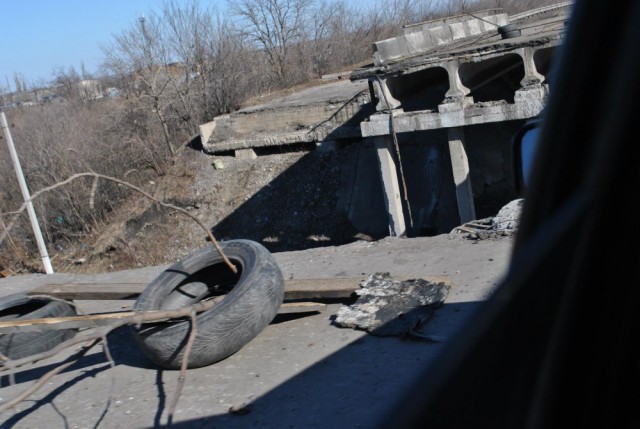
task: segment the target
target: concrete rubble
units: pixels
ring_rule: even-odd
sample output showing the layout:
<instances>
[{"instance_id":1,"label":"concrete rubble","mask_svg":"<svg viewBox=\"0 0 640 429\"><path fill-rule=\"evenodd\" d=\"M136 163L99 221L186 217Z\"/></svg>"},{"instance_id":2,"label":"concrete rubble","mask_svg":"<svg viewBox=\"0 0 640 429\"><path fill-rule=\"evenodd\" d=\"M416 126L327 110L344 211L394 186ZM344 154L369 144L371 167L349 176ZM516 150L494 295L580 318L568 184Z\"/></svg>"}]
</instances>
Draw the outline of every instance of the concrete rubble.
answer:
<instances>
[{"instance_id":1,"label":"concrete rubble","mask_svg":"<svg viewBox=\"0 0 640 429\"><path fill-rule=\"evenodd\" d=\"M524 199L517 199L510 202L501 209L492 220L493 229L500 231L515 231L518 227L524 201Z\"/></svg>"},{"instance_id":2,"label":"concrete rubble","mask_svg":"<svg viewBox=\"0 0 640 429\"><path fill-rule=\"evenodd\" d=\"M338 311L334 322L335 326L364 330L374 335L380 336L420 337L419 332L433 316L435 311L443 304L448 294L449 286L442 283L434 283L420 278L403 281L394 280L389 273L375 273L362 282L360 289L355 292L358 296L357 301L350 305L344 305Z\"/></svg>"},{"instance_id":3,"label":"concrete rubble","mask_svg":"<svg viewBox=\"0 0 640 429\"><path fill-rule=\"evenodd\" d=\"M510 236L515 235L518 229L520 219L524 202L524 199L520 198L514 200L503 206L495 216L468 222L453 229L450 234L465 234L466 238L475 240L484 239L497 238L501 236Z\"/></svg>"}]
</instances>

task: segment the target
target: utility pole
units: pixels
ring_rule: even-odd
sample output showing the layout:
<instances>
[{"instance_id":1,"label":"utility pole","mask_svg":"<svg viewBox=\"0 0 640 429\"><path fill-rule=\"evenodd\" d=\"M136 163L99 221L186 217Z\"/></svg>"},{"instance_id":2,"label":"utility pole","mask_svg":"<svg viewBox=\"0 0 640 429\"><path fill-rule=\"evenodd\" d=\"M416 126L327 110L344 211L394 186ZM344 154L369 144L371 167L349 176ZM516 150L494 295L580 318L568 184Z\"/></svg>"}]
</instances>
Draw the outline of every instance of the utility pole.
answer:
<instances>
[{"instance_id":1,"label":"utility pole","mask_svg":"<svg viewBox=\"0 0 640 429\"><path fill-rule=\"evenodd\" d=\"M20 187L26 206L30 221L46 273L50 274L54 273L50 260L44 240L38 222L29 192L15 148L5 114L4 112L0 111L0 124L3 130L4 135L7 141L7 145L12 159Z\"/></svg>"}]
</instances>

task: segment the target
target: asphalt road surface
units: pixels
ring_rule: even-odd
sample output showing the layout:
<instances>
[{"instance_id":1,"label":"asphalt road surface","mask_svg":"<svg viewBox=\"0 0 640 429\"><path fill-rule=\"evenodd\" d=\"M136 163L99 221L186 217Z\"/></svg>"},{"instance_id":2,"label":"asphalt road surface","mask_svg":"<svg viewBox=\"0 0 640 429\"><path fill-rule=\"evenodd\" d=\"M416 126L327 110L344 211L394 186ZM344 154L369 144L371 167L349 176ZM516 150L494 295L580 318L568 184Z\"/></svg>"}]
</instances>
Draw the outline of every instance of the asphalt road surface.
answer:
<instances>
[{"instance_id":1,"label":"asphalt road surface","mask_svg":"<svg viewBox=\"0 0 640 429\"><path fill-rule=\"evenodd\" d=\"M390 272L393 276L416 277L435 275L450 275L453 285L445 304L423 330L424 334L442 338L442 342L415 341L373 336L365 332L335 327L330 321L342 304L332 302L320 313L277 318L253 340L227 359L203 368L189 370L173 421L173 428L372 428L415 377L427 367L483 300L490 295L505 273L513 241L510 237L474 241L457 236L442 235L437 237L405 239L389 238L375 242L360 241L343 246L274 254L285 278L365 277L376 272ZM116 366L111 368L99 346L73 366L52 378L35 394L0 416L1 428L141 428L162 427L167 424L167 410L173 397L179 372L159 369L149 362L137 347L128 328L123 327L109 335L109 348ZM165 266L90 275L69 274L23 275L0 279L0 295L29 290L47 283L78 282L150 282ZM0 402L11 400L77 349L71 350L25 368L16 375L16 385L9 385L8 376L1 377ZM88 313L130 309L134 301L77 301L78 306Z\"/></svg>"}]
</instances>

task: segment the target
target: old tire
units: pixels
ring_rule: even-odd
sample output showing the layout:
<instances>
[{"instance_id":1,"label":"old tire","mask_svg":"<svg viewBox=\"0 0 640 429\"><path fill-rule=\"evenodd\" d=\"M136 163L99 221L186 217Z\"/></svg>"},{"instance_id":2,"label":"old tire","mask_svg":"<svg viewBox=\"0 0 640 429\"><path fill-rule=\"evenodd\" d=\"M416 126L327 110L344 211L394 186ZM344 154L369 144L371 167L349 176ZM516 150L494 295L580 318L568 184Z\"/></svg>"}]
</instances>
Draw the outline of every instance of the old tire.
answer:
<instances>
[{"instance_id":1,"label":"old tire","mask_svg":"<svg viewBox=\"0 0 640 429\"><path fill-rule=\"evenodd\" d=\"M22 293L19 293L0 298L0 321L22 320L52 317L75 316L76 312L73 306L64 302L38 298L32 298ZM62 329L43 332L27 332L11 334L0 334L0 353L11 359L18 359L47 351L64 341L74 336L77 330L73 329Z\"/></svg>"},{"instance_id":2,"label":"old tire","mask_svg":"<svg viewBox=\"0 0 640 429\"><path fill-rule=\"evenodd\" d=\"M501 36L502 39L507 39L517 37L521 35L521 30L514 24L508 24L497 28L498 32Z\"/></svg>"},{"instance_id":3,"label":"old tire","mask_svg":"<svg viewBox=\"0 0 640 429\"><path fill-rule=\"evenodd\" d=\"M188 367L193 368L205 366L221 360L236 352L257 335L273 320L283 300L284 292L284 281L280 270L271 254L259 243L247 240L231 240L220 244L224 252L239 270L239 274L234 274L223 262L217 251L211 246L199 250L172 265L150 283L136 301L135 310L140 311L176 309L224 293L224 299L209 310L197 316L197 333L189 356ZM144 324L138 328L133 328L136 341L143 352L153 363L164 368L175 369L180 367L190 328L190 319L173 320L165 322Z\"/></svg>"}]
</instances>

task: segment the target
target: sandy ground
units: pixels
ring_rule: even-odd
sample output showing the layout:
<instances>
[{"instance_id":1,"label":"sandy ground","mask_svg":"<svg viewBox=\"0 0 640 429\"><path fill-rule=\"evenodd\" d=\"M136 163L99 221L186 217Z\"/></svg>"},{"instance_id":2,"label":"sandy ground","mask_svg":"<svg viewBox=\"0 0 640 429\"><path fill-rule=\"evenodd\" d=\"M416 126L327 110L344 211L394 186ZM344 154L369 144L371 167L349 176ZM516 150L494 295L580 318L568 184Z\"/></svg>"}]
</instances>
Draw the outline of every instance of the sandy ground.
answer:
<instances>
[{"instance_id":1,"label":"sandy ground","mask_svg":"<svg viewBox=\"0 0 640 429\"><path fill-rule=\"evenodd\" d=\"M513 241L510 237L473 241L457 236L442 235L434 237L403 239L388 238L375 242L358 241L347 245L273 254L286 278L364 277L375 272L388 272L397 276L451 275L453 286L445 303L423 332L446 339L439 343L376 337L361 331L337 328L330 322L341 304L331 304L322 312L298 317L278 318L237 353L222 361L204 368L189 370L174 420L174 427L237 428L371 428L390 409L399 396L445 347L447 343L490 295L505 273ZM158 370L138 350L127 327L109 335L109 345L116 367L110 367L99 348L52 379L39 391L13 409L0 415L1 428L148 428L165 426L167 409L174 394L178 372ZM159 266L102 274L64 274L15 276L0 280L0 296L34 288L46 283L75 282L148 282L166 267ZM64 357L58 356L24 369L16 375L16 385L9 386L6 376L2 378L0 401L4 402L16 396ZM133 301L83 301L77 303L87 312L108 311L131 307ZM246 407L244 414L229 413L230 407Z\"/></svg>"}]
</instances>

